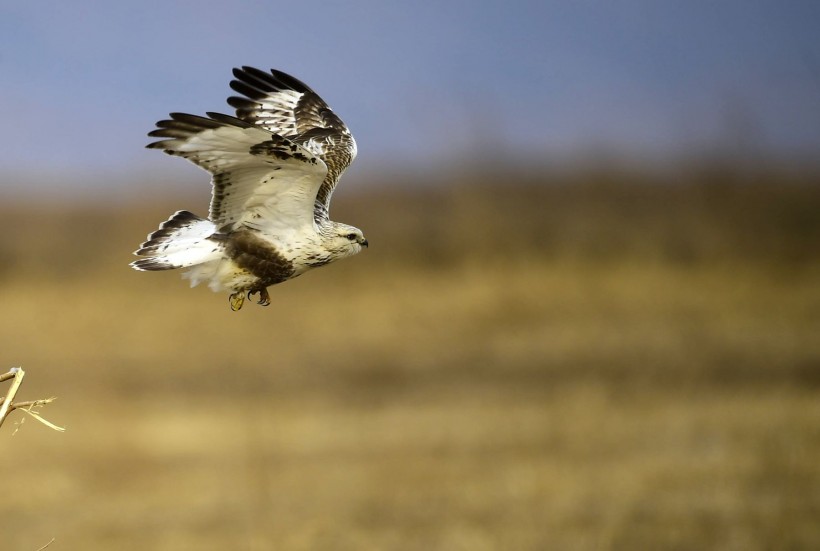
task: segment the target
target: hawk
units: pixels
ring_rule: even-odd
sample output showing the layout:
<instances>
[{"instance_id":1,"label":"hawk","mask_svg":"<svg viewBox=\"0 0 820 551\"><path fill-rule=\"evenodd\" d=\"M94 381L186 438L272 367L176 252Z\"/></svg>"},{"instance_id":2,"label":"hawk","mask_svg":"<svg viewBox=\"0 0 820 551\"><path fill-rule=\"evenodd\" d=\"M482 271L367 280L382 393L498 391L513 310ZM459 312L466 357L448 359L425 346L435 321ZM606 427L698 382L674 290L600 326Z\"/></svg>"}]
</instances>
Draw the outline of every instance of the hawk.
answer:
<instances>
[{"instance_id":1,"label":"hawk","mask_svg":"<svg viewBox=\"0 0 820 551\"><path fill-rule=\"evenodd\" d=\"M359 228L329 220L330 199L339 178L357 154L356 142L345 124L312 89L299 80L279 70L264 71L246 66L234 69L230 88L242 95L229 97L228 104L236 109L236 117L209 111L206 117L172 112L169 119L159 121L149 136L162 139L146 146L190 161L211 173L212 195L207 219L184 210L176 212L153 232L134 254L140 257L129 265L137 270L148 271L189 268L185 275L193 286L205 281L214 292L228 291L231 309L237 312L248 298L258 293L261 306L271 304L267 287L296 277L309 270L358 253L369 244Z\"/></svg>"}]
</instances>

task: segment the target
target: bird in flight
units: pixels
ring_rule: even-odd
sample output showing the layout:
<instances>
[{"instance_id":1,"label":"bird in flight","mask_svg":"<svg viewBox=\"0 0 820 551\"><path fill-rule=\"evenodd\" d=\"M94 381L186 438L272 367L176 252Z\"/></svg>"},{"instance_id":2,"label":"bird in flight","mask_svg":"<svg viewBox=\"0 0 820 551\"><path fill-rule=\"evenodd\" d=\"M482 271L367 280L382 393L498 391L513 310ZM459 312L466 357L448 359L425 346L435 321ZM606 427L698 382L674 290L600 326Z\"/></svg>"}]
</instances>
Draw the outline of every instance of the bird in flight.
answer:
<instances>
[{"instance_id":1,"label":"bird in flight","mask_svg":"<svg viewBox=\"0 0 820 551\"><path fill-rule=\"evenodd\" d=\"M141 257L130 264L135 270L148 271L189 268L185 275L193 286L205 281L214 292L228 291L231 310L240 310L246 298L259 294L259 305L271 304L267 287L296 277L309 270L358 253L369 244L359 228L329 220L330 199L339 178L357 154L356 142L345 124L312 89L294 77L278 70L264 71L246 66L234 69L230 87L241 95L228 98L228 102L236 111L236 117L209 111L206 117L172 112L169 119L159 121L149 136L161 138L147 146L188 160L211 173L212 195L207 219L186 211L178 211L153 232L134 254Z\"/></svg>"}]
</instances>

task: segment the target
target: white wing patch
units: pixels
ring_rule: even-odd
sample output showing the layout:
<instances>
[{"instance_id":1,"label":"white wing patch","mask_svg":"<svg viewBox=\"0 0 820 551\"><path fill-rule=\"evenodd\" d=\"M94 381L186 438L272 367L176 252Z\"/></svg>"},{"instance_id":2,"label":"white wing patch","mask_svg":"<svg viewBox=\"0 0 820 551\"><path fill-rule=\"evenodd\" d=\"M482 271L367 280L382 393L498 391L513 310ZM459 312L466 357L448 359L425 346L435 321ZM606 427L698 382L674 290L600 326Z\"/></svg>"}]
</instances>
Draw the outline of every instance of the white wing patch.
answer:
<instances>
[{"instance_id":1,"label":"white wing patch","mask_svg":"<svg viewBox=\"0 0 820 551\"><path fill-rule=\"evenodd\" d=\"M303 95L302 93L291 90L285 90L271 94L259 102L260 113L254 123L274 133L287 137L297 136L298 132L294 109Z\"/></svg>"},{"instance_id":2,"label":"white wing patch","mask_svg":"<svg viewBox=\"0 0 820 551\"><path fill-rule=\"evenodd\" d=\"M160 122L159 128L150 135L169 138L149 145L154 148L162 148L166 153L183 157L212 173L213 192L210 209L210 218L218 227L243 224L262 230L274 227L298 227L313 223L313 204L319 188L327 173L326 164L311 151L283 137L225 115L209 113L210 118L172 113L172 119Z\"/></svg>"}]
</instances>

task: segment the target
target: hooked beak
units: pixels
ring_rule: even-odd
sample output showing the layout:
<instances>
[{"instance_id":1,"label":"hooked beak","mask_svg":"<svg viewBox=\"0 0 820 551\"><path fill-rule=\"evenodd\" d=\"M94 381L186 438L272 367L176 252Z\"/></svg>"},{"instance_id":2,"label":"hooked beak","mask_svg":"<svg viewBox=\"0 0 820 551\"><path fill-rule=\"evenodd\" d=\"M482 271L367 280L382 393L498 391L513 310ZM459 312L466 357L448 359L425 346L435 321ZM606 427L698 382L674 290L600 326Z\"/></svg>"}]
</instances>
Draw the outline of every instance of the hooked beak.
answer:
<instances>
[{"instance_id":1,"label":"hooked beak","mask_svg":"<svg viewBox=\"0 0 820 551\"><path fill-rule=\"evenodd\" d=\"M368 248L368 241L367 239L363 239L360 243L361 246L367 248Z\"/></svg>"}]
</instances>

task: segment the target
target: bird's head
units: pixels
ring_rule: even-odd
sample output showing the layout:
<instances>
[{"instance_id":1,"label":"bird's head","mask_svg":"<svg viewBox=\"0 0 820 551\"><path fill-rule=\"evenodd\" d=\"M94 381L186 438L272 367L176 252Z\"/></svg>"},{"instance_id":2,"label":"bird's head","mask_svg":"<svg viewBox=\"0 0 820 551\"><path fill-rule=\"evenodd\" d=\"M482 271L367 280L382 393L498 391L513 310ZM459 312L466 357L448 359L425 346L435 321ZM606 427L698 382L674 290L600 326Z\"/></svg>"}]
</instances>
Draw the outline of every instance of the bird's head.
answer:
<instances>
[{"instance_id":1,"label":"bird's head","mask_svg":"<svg viewBox=\"0 0 820 551\"><path fill-rule=\"evenodd\" d=\"M361 230L349 225L338 223L334 223L330 232L329 239L326 243L327 248L337 257L345 257L354 255L360 252L364 248L368 247L368 242Z\"/></svg>"}]
</instances>

